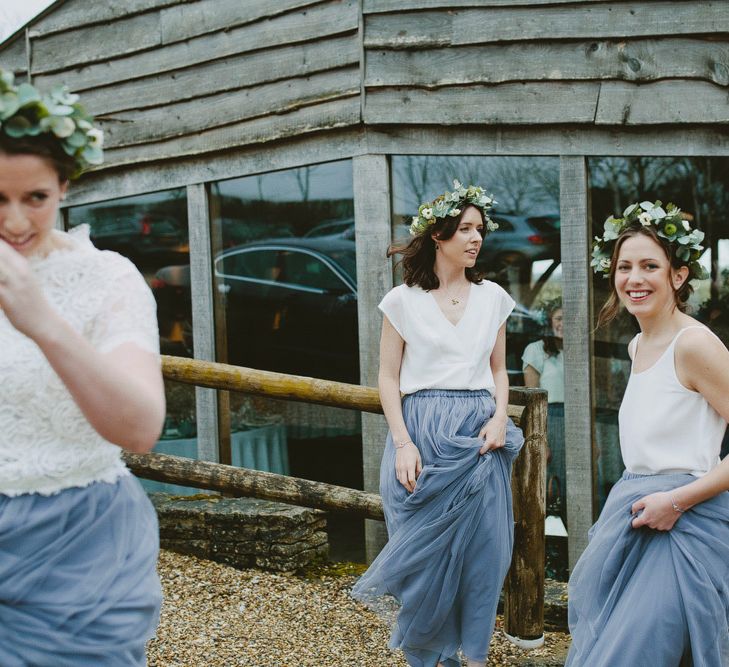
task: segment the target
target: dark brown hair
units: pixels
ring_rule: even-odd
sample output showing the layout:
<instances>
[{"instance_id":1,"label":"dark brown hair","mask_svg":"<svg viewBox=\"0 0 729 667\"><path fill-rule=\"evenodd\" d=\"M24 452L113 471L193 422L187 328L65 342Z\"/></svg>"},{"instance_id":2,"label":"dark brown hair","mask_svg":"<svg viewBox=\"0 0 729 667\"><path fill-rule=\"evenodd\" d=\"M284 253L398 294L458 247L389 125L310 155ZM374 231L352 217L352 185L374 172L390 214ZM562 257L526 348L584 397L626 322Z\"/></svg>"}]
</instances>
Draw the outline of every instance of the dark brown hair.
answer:
<instances>
[{"instance_id":1,"label":"dark brown hair","mask_svg":"<svg viewBox=\"0 0 729 667\"><path fill-rule=\"evenodd\" d=\"M427 291L434 290L440 286L440 282L434 271L436 248L432 235L435 234L438 239L445 241L453 237L460 224L465 211L471 206L480 212L483 221L483 212L476 206L469 204L463 208L458 216L442 218L437 218L434 224L405 244L399 245L391 245L386 252L388 257L397 254L402 255L403 277L405 284L412 287L416 285ZM467 267L464 272L466 277L471 283L479 284L483 279L483 275L474 267ZM485 236L485 228L480 233Z\"/></svg>"},{"instance_id":2,"label":"dark brown hair","mask_svg":"<svg viewBox=\"0 0 729 667\"><path fill-rule=\"evenodd\" d=\"M4 132L0 131L0 152L10 156L17 155L33 155L46 159L57 173L61 183L68 181L76 168L76 164L74 158L65 153L59 141L47 134L30 137L15 138L7 136Z\"/></svg>"},{"instance_id":3,"label":"dark brown hair","mask_svg":"<svg viewBox=\"0 0 729 667\"><path fill-rule=\"evenodd\" d=\"M644 226L638 222L634 222L621 233L616 242L612 253L609 277L609 283L611 292L610 296L599 312L597 327L608 324L616 317L620 309L620 301L615 288L615 275L619 253L623 243L628 239L640 235L644 235L656 242L663 250L670 263L671 268L675 270L688 265L686 261L679 259L676 255L677 244L671 243L658 235L656 230L652 225ZM687 278L679 288L674 287L669 274L669 283L673 291L675 305L681 312L685 312L688 308L687 302L694 289Z\"/></svg>"},{"instance_id":4,"label":"dark brown hair","mask_svg":"<svg viewBox=\"0 0 729 667\"><path fill-rule=\"evenodd\" d=\"M563 340L554 335L552 329L552 318L557 311L563 309L561 298L557 298L545 305L545 312L547 319L548 334L543 337L543 346L545 354L549 357L557 356L563 348Z\"/></svg>"}]
</instances>

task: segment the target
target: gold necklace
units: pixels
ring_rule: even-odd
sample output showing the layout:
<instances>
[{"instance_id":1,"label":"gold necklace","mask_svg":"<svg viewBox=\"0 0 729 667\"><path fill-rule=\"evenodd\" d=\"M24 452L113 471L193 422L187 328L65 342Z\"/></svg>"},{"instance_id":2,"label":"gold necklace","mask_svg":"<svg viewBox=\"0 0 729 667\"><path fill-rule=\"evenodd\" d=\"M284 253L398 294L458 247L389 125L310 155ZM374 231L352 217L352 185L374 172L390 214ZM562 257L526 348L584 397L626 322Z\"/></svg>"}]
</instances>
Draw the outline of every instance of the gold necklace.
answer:
<instances>
[{"instance_id":1,"label":"gold necklace","mask_svg":"<svg viewBox=\"0 0 729 667\"><path fill-rule=\"evenodd\" d=\"M461 292L458 292L455 298L450 291L444 286L444 290L446 293L447 298L449 298L453 306L456 306L460 304L462 296Z\"/></svg>"}]
</instances>

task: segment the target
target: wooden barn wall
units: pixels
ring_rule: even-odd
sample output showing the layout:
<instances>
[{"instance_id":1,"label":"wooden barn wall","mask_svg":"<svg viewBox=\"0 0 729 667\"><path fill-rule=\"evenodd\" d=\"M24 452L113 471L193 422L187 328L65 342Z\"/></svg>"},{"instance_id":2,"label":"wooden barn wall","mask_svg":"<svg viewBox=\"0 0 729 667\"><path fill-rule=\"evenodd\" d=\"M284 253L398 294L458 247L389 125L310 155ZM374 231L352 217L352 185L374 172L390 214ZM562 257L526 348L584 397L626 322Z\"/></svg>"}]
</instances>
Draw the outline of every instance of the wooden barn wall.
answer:
<instances>
[{"instance_id":1,"label":"wooden barn wall","mask_svg":"<svg viewBox=\"0 0 729 667\"><path fill-rule=\"evenodd\" d=\"M115 3L90 3L85 0L65 0L29 25L29 55L22 34L0 50L0 64L25 76L28 60L33 83L45 88L62 82L81 94L87 107L100 121L106 134L106 168L196 155L231 147L262 143L324 130L355 125L360 122L360 73L359 2L355 0L131 0Z\"/></svg>"},{"instance_id":2,"label":"wooden barn wall","mask_svg":"<svg viewBox=\"0 0 729 667\"><path fill-rule=\"evenodd\" d=\"M365 63L364 121L368 124L450 124L616 126L729 123L729 3L725 0L707 2L692 0L613 1L507 0L363 0Z\"/></svg>"}]
</instances>

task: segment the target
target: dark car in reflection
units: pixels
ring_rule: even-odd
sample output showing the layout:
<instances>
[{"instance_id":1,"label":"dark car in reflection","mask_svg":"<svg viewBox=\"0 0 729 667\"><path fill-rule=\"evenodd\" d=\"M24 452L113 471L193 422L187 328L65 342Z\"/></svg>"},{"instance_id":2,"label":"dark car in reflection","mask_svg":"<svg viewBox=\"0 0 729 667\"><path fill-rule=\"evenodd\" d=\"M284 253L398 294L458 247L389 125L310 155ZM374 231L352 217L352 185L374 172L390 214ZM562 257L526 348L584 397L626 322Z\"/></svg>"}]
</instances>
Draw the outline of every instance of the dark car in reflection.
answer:
<instances>
[{"instance_id":1,"label":"dark car in reflection","mask_svg":"<svg viewBox=\"0 0 729 667\"><path fill-rule=\"evenodd\" d=\"M218 321L224 324L227 337L227 361L233 364L294 374L359 383L357 296L354 241L337 235L265 240L242 245L223 251L214 260L215 281L224 314ZM190 327L190 266L172 266L160 270L151 284L158 304L161 331L188 331ZM507 324L507 363L512 383L521 383L521 353L526 344L540 337L543 327L537 315L518 305Z\"/></svg>"},{"instance_id":2,"label":"dark car in reflection","mask_svg":"<svg viewBox=\"0 0 729 667\"><path fill-rule=\"evenodd\" d=\"M503 268L513 266L523 270L528 269L534 261L547 259L560 260L560 217L555 214L532 216L501 214L491 216L499 226L497 232L489 235L483 244L477 260L477 266L486 271L498 271Z\"/></svg>"}]
</instances>

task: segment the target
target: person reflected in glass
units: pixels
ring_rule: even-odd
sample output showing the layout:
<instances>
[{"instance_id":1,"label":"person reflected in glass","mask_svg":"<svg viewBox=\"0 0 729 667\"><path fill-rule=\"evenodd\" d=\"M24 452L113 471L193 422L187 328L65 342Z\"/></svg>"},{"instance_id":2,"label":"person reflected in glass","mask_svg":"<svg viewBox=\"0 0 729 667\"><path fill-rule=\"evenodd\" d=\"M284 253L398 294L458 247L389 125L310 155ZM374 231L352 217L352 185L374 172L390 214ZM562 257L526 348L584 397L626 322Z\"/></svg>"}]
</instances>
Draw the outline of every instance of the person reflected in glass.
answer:
<instances>
[{"instance_id":1,"label":"person reflected in glass","mask_svg":"<svg viewBox=\"0 0 729 667\"><path fill-rule=\"evenodd\" d=\"M69 179L90 165L101 162L101 134L74 96L59 88L45 95L26 83L16 87L12 74L0 70L0 97L13 114L0 125L0 459L0 666L67 665L82 667L106 665L145 666L145 646L157 624L162 595L156 569L158 549L158 520L149 500L120 458L122 449L143 454L153 447L164 424L165 404L158 349L155 300L135 265L116 253L98 251L91 243L86 225L69 234L54 228Z\"/></svg>"},{"instance_id":2,"label":"person reflected in glass","mask_svg":"<svg viewBox=\"0 0 729 667\"><path fill-rule=\"evenodd\" d=\"M547 485L547 513L557 515L566 523L565 493L566 489L564 433L564 372L563 349L563 314L561 298L557 298L544 304L543 309L549 331L541 340L534 341L525 347L522 358L525 386L546 389L548 396L548 424Z\"/></svg>"},{"instance_id":3,"label":"person reflected in glass","mask_svg":"<svg viewBox=\"0 0 729 667\"><path fill-rule=\"evenodd\" d=\"M675 206L644 202L627 207L622 218L608 217L603 235L594 242L593 267L608 277L612 293L599 315L598 326L611 322L621 306L637 319L641 331L627 345L633 365L619 413L620 446L626 470L611 490L597 523L591 528L589 544L576 565L569 584L569 622L572 641L566 665L573 667L619 667L633 665L725 667L729 662L729 460L719 461L720 448L729 415L729 352L716 335L685 312L692 280L706 277L699 260L703 233L693 229Z\"/></svg>"},{"instance_id":4,"label":"person reflected in glass","mask_svg":"<svg viewBox=\"0 0 729 667\"><path fill-rule=\"evenodd\" d=\"M507 416L509 386L505 360L505 323L515 303L499 285L483 279L474 267L484 236L498 226L487 217L493 201L478 187L465 187L454 181L455 190L421 206L411 225L412 242L389 250L403 255L404 284L390 290L379 306L384 315L380 351L379 389L389 431L382 460L380 486L390 541L352 591L355 597L365 600L381 594L393 594L402 604L389 646L402 649L409 665L457 667L461 664L457 654L462 648L470 666L485 665L501 587L512 557L513 521L510 482L512 463L523 443L523 436Z\"/></svg>"}]
</instances>

